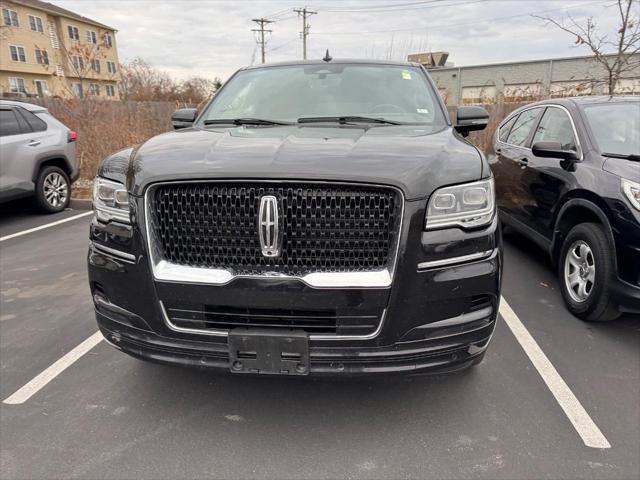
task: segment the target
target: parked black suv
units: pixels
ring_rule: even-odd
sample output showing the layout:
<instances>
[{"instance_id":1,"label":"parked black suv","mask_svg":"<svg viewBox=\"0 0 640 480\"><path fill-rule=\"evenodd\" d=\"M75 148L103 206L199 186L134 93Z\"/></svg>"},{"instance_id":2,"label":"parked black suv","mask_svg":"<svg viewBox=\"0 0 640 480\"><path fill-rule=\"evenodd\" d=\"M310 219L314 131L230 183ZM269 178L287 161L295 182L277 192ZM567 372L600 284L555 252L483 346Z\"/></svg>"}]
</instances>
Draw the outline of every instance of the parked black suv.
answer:
<instances>
[{"instance_id":1,"label":"parked black suv","mask_svg":"<svg viewBox=\"0 0 640 480\"><path fill-rule=\"evenodd\" d=\"M95 182L94 203L96 215L90 230L89 277L99 327L108 341L125 352L146 360L240 372L290 375L452 371L480 362L493 332L498 308L501 272L501 248L491 172L482 153L462 138L468 131L482 129L487 124L487 111L474 107L459 108L457 127L452 127L445 108L427 72L418 64L351 61L315 61L250 67L237 71L199 115L190 108L173 114L176 131L154 137L143 144L117 152L103 162Z\"/></svg>"},{"instance_id":2,"label":"parked black suv","mask_svg":"<svg viewBox=\"0 0 640 480\"><path fill-rule=\"evenodd\" d=\"M498 206L502 221L531 239L547 250L557 267L561 290L568 307L575 315L586 320L610 320L619 316L621 312L640 313L640 97L578 97L533 103L515 111L502 122L496 133L488 157L495 176Z\"/></svg>"}]
</instances>

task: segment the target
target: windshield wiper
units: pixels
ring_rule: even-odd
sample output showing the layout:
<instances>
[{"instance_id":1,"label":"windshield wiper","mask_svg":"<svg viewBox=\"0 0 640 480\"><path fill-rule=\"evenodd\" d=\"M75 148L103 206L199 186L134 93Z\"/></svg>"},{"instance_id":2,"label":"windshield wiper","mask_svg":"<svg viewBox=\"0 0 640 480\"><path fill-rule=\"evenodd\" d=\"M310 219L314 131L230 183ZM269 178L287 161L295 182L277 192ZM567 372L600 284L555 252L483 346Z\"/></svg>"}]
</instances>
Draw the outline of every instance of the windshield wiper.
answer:
<instances>
[{"instance_id":1,"label":"windshield wiper","mask_svg":"<svg viewBox=\"0 0 640 480\"><path fill-rule=\"evenodd\" d=\"M330 116L326 117L303 117L298 119L298 123L320 123L327 122L343 124L354 123L373 123L393 125L399 125L401 123L379 118L359 116Z\"/></svg>"},{"instance_id":2,"label":"windshield wiper","mask_svg":"<svg viewBox=\"0 0 640 480\"><path fill-rule=\"evenodd\" d=\"M265 119L251 118L237 118L233 119L210 119L204 121L204 125L290 125L293 123Z\"/></svg>"},{"instance_id":3,"label":"windshield wiper","mask_svg":"<svg viewBox=\"0 0 640 480\"><path fill-rule=\"evenodd\" d=\"M602 155L606 157L615 158L625 159L635 161L640 161L640 154L627 154L609 153L603 152Z\"/></svg>"}]
</instances>

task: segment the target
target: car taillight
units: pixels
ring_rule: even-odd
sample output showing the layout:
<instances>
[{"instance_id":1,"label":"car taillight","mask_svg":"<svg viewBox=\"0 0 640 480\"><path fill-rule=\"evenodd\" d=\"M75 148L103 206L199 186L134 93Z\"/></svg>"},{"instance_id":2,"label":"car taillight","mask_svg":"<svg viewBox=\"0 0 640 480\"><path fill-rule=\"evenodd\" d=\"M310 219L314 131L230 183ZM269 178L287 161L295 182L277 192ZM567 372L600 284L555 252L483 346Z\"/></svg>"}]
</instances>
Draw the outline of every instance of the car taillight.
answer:
<instances>
[{"instance_id":1,"label":"car taillight","mask_svg":"<svg viewBox=\"0 0 640 480\"><path fill-rule=\"evenodd\" d=\"M69 131L68 134L68 142L75 142L77 139L77 132L73 131Z\"/></svg>"}]
</instances>

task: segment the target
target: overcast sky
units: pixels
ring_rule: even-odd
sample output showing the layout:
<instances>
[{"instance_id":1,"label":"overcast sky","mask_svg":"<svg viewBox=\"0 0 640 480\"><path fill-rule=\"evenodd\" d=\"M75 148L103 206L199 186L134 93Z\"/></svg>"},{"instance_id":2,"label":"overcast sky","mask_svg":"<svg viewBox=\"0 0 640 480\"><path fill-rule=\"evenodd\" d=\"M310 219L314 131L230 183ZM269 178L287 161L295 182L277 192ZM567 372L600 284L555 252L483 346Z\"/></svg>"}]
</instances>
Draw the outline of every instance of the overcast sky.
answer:
<instances>
[{"instance_id":1,"label":"overcast sky","mask_svg":"<svg viewBox=\"0 0 640 480\"><path fill-rule=\"evenodd\" d=\"M449 60L458 66L590 54L586 47L574 48L570 37L553 26L545 26L543 21L532 17L532 13L558 18L568 13L580 20L592 15L604 33L615 32L617 19L612 0L339 0L296 1L280 0L247 1L199 0L49 0L53 3L118 29L117 42L121 62L139 56L176 77L186 78L191 75L226 78L239 67L260 62L260 52L252 29L257 27L252 18L265 17L277 21L269 26L273 30L267 45L267 62L297 59L302 57L301 21L292 9L305 6L318 12L310 18L308 58L321 58L328 47L334 58L382 58L405 59L407 53L442 50L450 52Z\"/></svg>"}]
</instances>

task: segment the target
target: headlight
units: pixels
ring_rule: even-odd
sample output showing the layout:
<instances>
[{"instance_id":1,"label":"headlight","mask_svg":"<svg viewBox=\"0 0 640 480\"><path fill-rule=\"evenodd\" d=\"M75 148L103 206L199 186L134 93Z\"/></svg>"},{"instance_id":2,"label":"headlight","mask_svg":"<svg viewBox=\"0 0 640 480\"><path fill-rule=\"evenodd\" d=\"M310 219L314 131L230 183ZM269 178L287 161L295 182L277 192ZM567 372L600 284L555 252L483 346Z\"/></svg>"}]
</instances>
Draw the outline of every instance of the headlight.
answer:
<instances>
[{"instance_id":1,"label":"headlight","mask_svg":"<svg viewBox=\"0 0 640 480\"><path fill-rule=\"evenodd\" d=\"M435 191L429 200L427 210L425 228L429 230L447 227L454 227L471 228L485 226L492 221L495 211L494 179L490 178L486 180L465 184L441 188Z\"/></svg>"},{"instance_id":2,"label":"headlight","mask_svg":"<svg viewBox=\"0 0 640 480\"><path fill-rule=\"evenodd\" d=\"M621 180L622 190L633 206L638 210L640 210L640 184L623 178Z\"/></svg>"},{"instance_id":3,"label":"headlight","mask_svg":"<svg viewBox=\"0 0 640 480\"><path fill-rule=\"evenodd\" d=\"M108 222L113 220L125 223L130 223L130 218L129 199L128 194L123 184L98 177L94 179L93 194L93 205L96 216L101 222Z\"/></svg>"}]
</instances>

